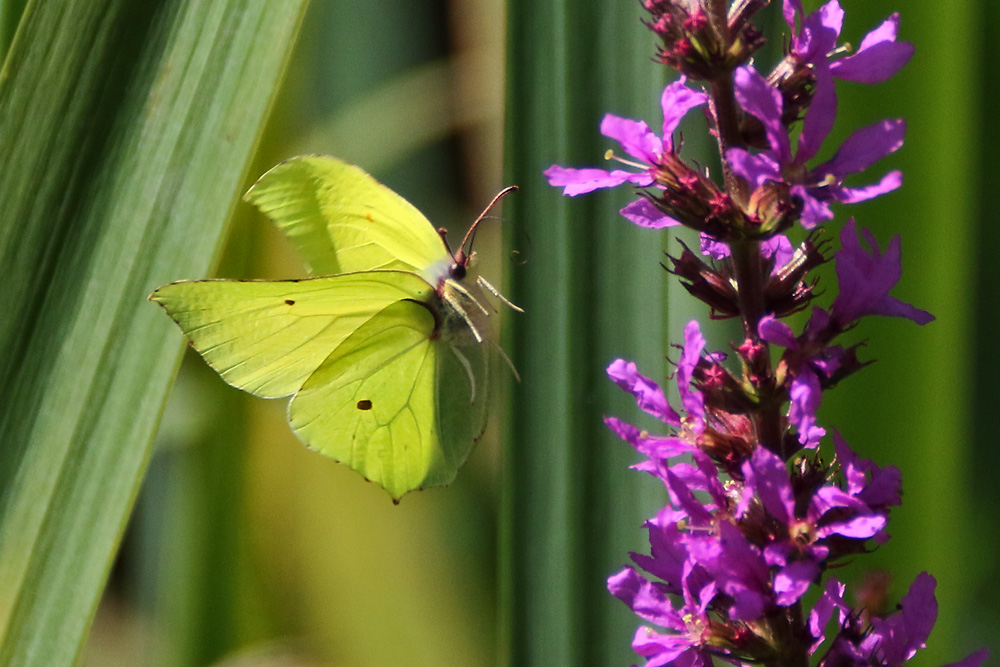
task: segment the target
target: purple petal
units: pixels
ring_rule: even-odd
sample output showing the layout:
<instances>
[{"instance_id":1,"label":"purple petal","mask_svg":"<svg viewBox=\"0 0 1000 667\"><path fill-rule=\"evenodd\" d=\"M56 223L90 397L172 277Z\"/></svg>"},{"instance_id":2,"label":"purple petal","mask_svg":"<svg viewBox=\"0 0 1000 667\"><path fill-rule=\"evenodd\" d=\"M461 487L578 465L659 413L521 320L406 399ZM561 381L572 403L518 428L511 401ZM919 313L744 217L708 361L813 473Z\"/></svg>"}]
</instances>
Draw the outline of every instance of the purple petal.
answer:
<instances>
[{"instance_id":1,"label":"purple petal","mask_svg":"<svg viewBox=\"0 0 1000 667\"><path fill-rule=\"evenodd\" d=\"M576 169L553 165L543 172L551 186L564 187L563 194L567 196L575 196L603 188L615 187L626 182L632 182L639 186L644 187L652 183L652 177L645 173L636 174L622 170L614 170L610 172L601 169L591 168Z\"/></svg>"},{"instance_id":2,"label":"purple petal","mask_svg":"<svg viewBox=\"0 0 1000 667\"><path fill-rule=\"evenodd\" d=\"M662 461L690 454L695 450L694 445L680 438L665 436L647 436L637 438L634 444L637 451L650 459ZM663 477L662 470L658 469L655 476Z\"/></svg>"},{"instance_id":3,"label":"purple petal","mask_svg":"<svg viewBox=\"0 0 1000 667\"><path fill-rule=\"evenodd\" d=\"M873 631L862 643L862 647L873 652L877 651L882 664L901 664L913 657L918 649L923 648L936 620L938 608L934 593L936 582L933 577L926 573L921 573L912 584L909 591L900 601L901 613L884 618L872 618Z\"/></svg>"},{"instance_id":4,"label":"purple petal","mask_svg":"<svg viewBox=\"0 0 1000 667\"><path fill-rule=\"evenodd\" d=\"M814 73L816 78L815 91L809 108L804 118L803 127L799 140L796 158L797 163L804 164L813 158L818 152L833 126L837 111L837 100L833 79L827 62L825 57L814 66Z\"/></svg>"},{"instance_id":5,"label":"purple petal","mask_svg":"<svg viewBox=\"0 0 1000 667\"><path fill-rule=\"evenodd\" d=\"M670 406L660 387L657 383L638 373L636 364L619 358L607 368L607 374L618 386L635 396L638 406L644 411L673 426L680 427L680 417Z\"/></svg>"},{"instance_id":6,"label":"purple petal","mask_svg":"<svg viewBox=\"0 0 1000 667\"><path fill-rule=\"evenodd\" d=\"M787 525L794 517L794 497L788 478L787 466L780 458L765 447L758 446L750 459L744 462L742 468L747 480L746 484L759 496L764 507L772 517Z\"/></svg>"},{"instance_id":7,"label":"purple petal","mask_svg":"<svg viewBox=\"0 0 1000 667\"><path fill-rule=\"evenodd\" d=\"M897 506L901 504L902 474L898 467L892 466L881 468L872 465L873 470L870 482L858 496L861 501L871 507L882 507Z\"/></svg>"},{"instance_id":8,"label":"purple petal","mask_svg":"<svg viewBox=\"0 0 1000 667\"><path fill-rule=\"evenodd\" d=\"M789 606L795 603L808 591L811 584L819 572L819 567L816 563L807 560L794 562L778 571L775 576L774 587L777 603L782 606Z\"/></svg>"},{"instance_id":9,"label":"purple petal","mask_svg":"<svg viewBox=\"0 0 1000 667\"><path fill-rule=\"evenodd\" d=\"M902 184L903 178L902 172L895 170L885 175L878 183L867 186L855 188L849 187L841 187L833 193L837 201L844 203L855 203L871 199L899 188Z\"/></svg>"},{"instance_id":10,"label":"purple petal","mask_svg":"<svg viewBox=\"0 0 1000 667\"><path fill-rule=\"evenodd\" d=\"M825 629L832 617L835 610L840 609L842 619L848 607L843 601L843 597L846 587L835 579L829 578L826 583L823 593L810 612L808 625L811 635L815 640L812 646L813 652L825 639Z\"/></svg>"},{"instance_id":11,"label":"purple petal","mask_svg":"<svg viewBox=\"0 0 1000 667\"><path fill-rule=\"evenodd\" d=\"M696 418L700 424L704 414L704 400L701 392L690 386L694 370L700 360L700 355L706 344L706 340L700 332L699 323L692 319L684 329L684 345L680 361L678 363L676 375L678 388L684 408L688 415Z\"/></svg>"},{"instance_id":12,"label":"purple petal","mask_svg":"<svg viewBox=\"0 0 1000 667\"><path fill-rule=\"evenodd\" d=\"M819 445L822 439L826 434L826 430L821 427L813 425L808 428L804 435L800 432L799 436L799 440L803 447L807 449L816 449Z\"/></svg>"},{"instance_id":13,"label":"purple petal","mask_svg":"<svg viewBox=\"0 0 1000 667\"><path fill-rule=\"evenodd\" d=\"M702 254L717 260L721 260L729 256L730 252L728 244L717 240L705 233L701 233L699 237L700 239L700 250Z\"/></svg>"},{"instance_id":14,"label":"purple petal","mask_svg":"<svg viewBox=\"0 0 1000 667\"><path fill-rule=\"evenodd\" d=\"M668 151L673 151L673 143L672 136L686 113L691 109L707 103L707 95L703 92L692 90L686 86L686 77L682 77L665 88L661 97L661 104L663 112L663 144Z\"/></svg>"},{"instance_id":15,"label":"purple petal","mask_svg":"<svg viewBox=\"0 0 1000 667\"><path fill-rule=\"evenodd\" d=\"M896 42L900 20L900 14L898 12L891 15L876 28L869 32L862 40L858 48L859 53L871 48L878 44L885 42Z\"/></svg>"},{"instance_id":16,"label":"purple petal","mask_svg":"<svg viewBox=\"0 0 1000 667\"><path fill-rule=\"evenodd\" d=\"M632 558L634 562L652 575L663 580L668 593L676 594L681 592L681 584L688 561L688 552L684 538L676 522L688 520L683 512L676 512L665 506L653 520L646 522L651 550L651 556L633 553Z\"/></svg>"},{"instance_id":17,"label":"purple petal","mask_svg":"<svg viewBox=\"0 0 1000 667\"><path fill-rule=\"evenodd\" d=\"M839 181L846 175L861 172L879 160L896 151L903 145L906 129L905 121L899 119L891 120L887 119L860 129L847 138L830 161L812 170L819 175L832 174Z\"/></svg>"},{"instance_id":18,"label":"purple petal","mask_svg":"<svg viewBox=\"0 0 1000 667\"><path fill-rule=\"evenodd\" d=\"M914 49L913 45L906 42L896 42L899 23L899 14L895 13L878 27L867 34L862 41L856 53L832 63L831 68L835 76L847 80L870 84L880 83L888 79L906 64L912 56Z\"/></svg>"},{"instance_id":19,"label":"purple petal","mask_svg":"<svg viewBox=\"0 0 1000 667\"><path fill-rule=\"evenodd\" d=\"M771 542L766 545L763 550L764 559L769 567L783 567L788 565L790 556L794 555L796 551L788 541L782 542Z\"/></svg>"},{"instance_id":20,"label":"purple petal","mask_svg":"<svg viewBox=\"0 0 1000 667\"><path fill-rule=\"evenodd\" d=\"M813 432L815 425L817 411L821 403L822 393L818 378L810 368L804 366L792 382L789 392L790 403L787 416L789 420L797 429L799 436L799 442L804 445L811 443L822 435Z\"/></svg>"},{"instance_id":21,"label":"purple petal","mask_svg":"<svg viewBox=\"0 0 1000 667\"><path fill-rule=\"evenodd\" d=\"M920 325L924 325L935 320L934 316L928 312L915 307L890 296L886 296L879 305L879 309L875 314L892 317L899 317L908 319Z\"/></svg>"},{"instance_id":22,"label":"purple petal","mask_svg":"<svg viewBox=\"0 0 1000 667\"><path fill-rule=\"evenodd\" d=\"M620 143L624 151L633 157L637 158L648 164L653 164L663 152L663 141L653 133L645 122L620 117L608 113L601 122L600 131L604 136L614 139Z\"/></svg>"},{"instance_id":23,"label":"purple petal","mask_svg":"<svg viewBox=\"0 0 1000 667\"><path fill-rule=\"evenodd\" d=\"M797 30L795 18L804 14L804 11L800 0L783 0L783 6L782 11L785 20L791 30L793 37L797 35Z\"/></svg>"},{"instance_id":24,"label":"purple petal","mask_svg":"<svg viewBox=\"0 0 1000 667\"><path fill-rule=\"evenodd\" d=\"M671 469L666 471L666 479L671 498L673 504L688 515L692 524L698 526L711 526L712 514L696 497L693 492L681 478Z\"/></svg>"},{"instance_id":25,"label":"purple petal","mask_svg":"<svg viewBox=\"0 0 1000 667\"><path fill-rule=\"evenodd\" d=\"M692 455L698 468L706 482L704 490L708 492L716 508L726 507L727 503L726 490L722 482L719 478L716 466L709 456L697 448L693 448Z\"/></svg>"},{"instance_id":26,"label":"purple petal","mask_svg":"<svg viewBox=\"0 0 1000 667\"><path fill-rule=\"evenodd\" d=\"M771 87L761 75L751 68L739 66L735 73L735 93L740 106L748 113L758 118L763 125L771 147L779 163L789 163L792 159L787 131L781 121L783 104L780 92Z\"/></svg>"},{"instance_id":27,"label":"purple petal","mask_svg":"<svg viewBox=\"0 0 1000 667\"><path fill-rule=\"evenodd\" d=\"M640 227L650 228L655 229L676 226L682 223L661 211L647 199L643 197L629 204L619 211L624 217Z\"/></svg>"},{"instance_id":28,"label":"purple petal","mask_svg":"<svg viewBox=\"0 0 1000 667\"><path fill-rule=\"evenodd\" d=\"M610 593L628 606L638 615L644 619L658 625L680 631L685 629L684 621L679 618L668 597L655 588L649 581L642 577L632 567L627 567L619 573L610 577L607 581L607 586Z\"/></svg>"},{"instance_id":29,"label":"purple petal","mask_svg":"<svg viewBox=\"0 0 1000 667\"><path fill-rule=\"evenodd\" d=\"M869 515L858 516L846 521L838 522L824 526L817 530L817 537L821 539L835 534L847 538L864 540L875 536L887 525L887 517L880 515L867 514Z\"/></svg>"},{"instance_id":30,"label":"purple petal","mask_svg":"<svg viewBox=\"0 0 1000 667\"><path fill-rule=\"evenodd\" d=\"M984 663L987 657L989 657L989 651L985 648L983 648L961 661L944 666L947 667L978 667Z\"/></svg>"},{"instance_id":31,"label":"purple petal","mask_svg":"<svg viewBox=\"0 0 1000 667\"><path fill-rule=\"evenodd\" d=\"M803 203L803 208L800 222L805 229L811 229L821 222L833 219L834 215L828 204L814 196L804 186L798 185L794 185L791 189L791 194L800 197Z\"/></svg>"},{"instance_id":32,"label":"purple petal","mask_svg":"<svg viewBox=\"0 0 1000 667\"><path fill-rule=\"evenodd\" d=\"M692 445L681 439L672 437L654 436L635 426L622 421L614 417L606 417L604 420L609 429L619 437L631 445L641 454L652 460L664 460L690 453L692 449ZM641 468L657 475L657 468L650 469L643 467Z\"/></svg>"},{"instance_id":33,"label":"purple petal","mask_svg":"<svg viewBox=\"0 0 1000 667\"><path fill-rule=\"evenodd\" d=\"M774 257L774 266L770 275L776 275L795 255L795 249L786 236L779 234L764 242L761 247L763 255L768 258Z\"/></svg>"},{"instance_id":34,"label":"purple petal","mask_svg":"<svg viewBox=\"0 0 1000 667\"><path fill-rule=\"evenodd\" d=\"M835 510L852 510L856 512L866 512L870 509L863 503L850 494L835 486L823 486L816 490L811 496L807 517L812 523L817 523L829 512Z\"/></svg>"},{"instance_id":35,"label":"purple petal","mask_svg":"<svg viewBox=\"0 0 1000 667\"><path fill-rule=\"evenodd\" d=\"M902 614L906 620L906 624L910 631L911 636L922 642L927 639L936 621L937 613L937 603L935 595L936 582L935 578L926 572L922 572L915 579L908 592L901 600Z\"/></svg>"},{"instance_id":36,"label":"purple petal","mask_svg":"<svg viewBox=\"0 0 1000 667\"><path fill-rule=\"evenodd\" d=\"M805 332L817 332L826 329L831 319L830 314L824 309L814 306L811 314L805 328Z\"/></svg>"},{"instance_id":37,"label":"purple petal","mask_svg":"<svg viewBox=\"0 0 1000 667\"><path fill-rule=\"evenodd\" d=\"M695 651L693 640L686 635L669 635L658 633L649 628L641 626L637 629L631 646L635 652L647 659L645 667L663 667L670 665L677 667L706 667L710 664L700 651Z\"/></svg>"},{"instance_id":38,"label":"purple petal","mask_svg":"<svg viewBox=\"0 0 1000 667\"><path fill-rule=\"evenodd\" d=\"M840 464L842 473L847 483L847 489L850 494L857 495L865 486L867 481L865 472L866 468L864 464L837 430L833 430L833 438L836 457Z\"/></svg>"},{"instance_id":39,"label":"purple petal","mask_svg":"<svg viewBox=\"0 0 1000 667\"><path fill-rule=\"evenodd\" d=\"M763 154L754 155L741 148L731 148L726 153L726 158L734 172L740 177L755 188L767 181L782 182L782 178L780 165L769 155Z\"/></svg>"},{"instance_id":40,"label":"purple petal","mask_svg":"<svg viewBox=\"0 0 1000 667\"><path fill-rule=\"evenodd\" d=\"M692 560L714 575L720 589L734 599L728 611L732 617L741 620L754 620L760 617L766 607L771 590L769 569L757 549L751 545L739 530L729 522L721 522L718 536L698 540L693 538L690 550Z\"/></svg>"},{"instance_id":41,"label":"purple petal","mask_svg":"<svg viewBox=\"0 0 1000 667\"><path fill-rule=\"evenodd\" d=\"M762 318L758 324L758 333L762 339L769 343L775 344L793 350L798 348L798 342L790 326L769 314Z\"/></svg>"},{"instance_id":42,"label":"purple petal","mask_svg":"<svg viewBox=\"0 0 1000 667\"><path fill-rule=\"evenodd\" d=\"M878 249L876 241L868 229L863 231L872 253L866 252L860 245L853 218L843 228L841 234L842 249L836 254L836 270L840 292L834 301L832 311L842 325L846 325L866 315L878 315L904 317L922 325L935 319L932 315L889 296L888 292L896 285L901 275L901 257L900 236L893 237L884 255Z\"/></svg>"},{"instance_id":43,"label":"purple petal","mask_svg":"<svg viewBox=\"0 0 1000 667\"><path fill-rule=\"evenodd\" d=\"M843 25L844 13L837 0L832 0L803 20L802 29L799 39L793 40L793 49L799 57L816 66L821 62L826 62L828 54L834 50Z\"/></svg>"},{"instance_id":44,"label":"purple petal","mask_svg":"<svg viewBox=\"0 0 1000 667\"><path fill-rule=\"evenodd\" d=\"M882 42L848 57L837 61L831 64L831 72L837 78L865 84L877 84L886 81L898 72L912 57L914 50L913 45L907 42Z\"/></svg>"}]
</instances>

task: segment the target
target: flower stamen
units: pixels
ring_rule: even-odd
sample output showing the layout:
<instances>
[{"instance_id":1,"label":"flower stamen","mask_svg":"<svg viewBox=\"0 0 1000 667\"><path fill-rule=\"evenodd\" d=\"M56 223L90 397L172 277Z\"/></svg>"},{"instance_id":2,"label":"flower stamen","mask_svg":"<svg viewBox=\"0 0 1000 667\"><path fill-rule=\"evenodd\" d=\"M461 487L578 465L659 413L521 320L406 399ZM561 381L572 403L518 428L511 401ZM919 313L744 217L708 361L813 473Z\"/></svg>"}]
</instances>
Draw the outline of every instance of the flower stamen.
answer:
<instances>
[{"instance_id":1,"label":"flower stamen","mask_svg":"<svg viewBox=\"0 0 1000 667\"><path fill-rule=\"evenodd\" d=\"M622 164L636 168L644 171L649 169L651 165L644 164L640 162L629 160L615 155L613 149L608 149L604 155L604 160L613 160Z\"/></svg>"}]
</instances>

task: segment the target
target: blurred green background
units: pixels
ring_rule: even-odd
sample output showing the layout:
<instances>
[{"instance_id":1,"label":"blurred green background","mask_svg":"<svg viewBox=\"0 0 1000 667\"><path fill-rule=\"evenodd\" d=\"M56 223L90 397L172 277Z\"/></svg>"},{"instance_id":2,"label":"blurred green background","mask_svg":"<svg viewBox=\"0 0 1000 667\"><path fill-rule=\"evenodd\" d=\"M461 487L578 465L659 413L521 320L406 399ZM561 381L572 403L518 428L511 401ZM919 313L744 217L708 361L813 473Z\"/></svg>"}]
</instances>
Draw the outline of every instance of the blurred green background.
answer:
<instances>
[{"instance_id":1,"label":"blurred green background","mask_svg":"<svg viewBox=\"0 0 1000 667\"><path fill-rule=\"evenodd\" d=\"M656 128L663 73L649 61L653 43L632 0L386 0L376 3L318 0L309 7L282 87L245 185L279 160L301 153L329 153L357 163L415 204L436 224L459 234L500 187L515 182L522 188L477 238L485 275L503 282L528 313L508 319L507 344L524 380L501 383L513 396L453 486L407 496L398 507L360 476L302 448L286 426L283 401L258 401L228 387L193 354L187 354L167 406L137 503L81 660L84 665L495 665L626 665L636 661L628 647L635 620L604 592L604 578L627 562L627 549L644 550L641 523L664 499L639 474L625 470L634 455L603 430L601 414L636 420L636 411L603 377L603 368L617 356L636 359L647 374L663 378L665 343L703 311L667 280L656 263L670 239L632 228L613 214L630 193L601 193L569 202L545 185L540 171L551 164L597 165L609 144L596 133L603 112L645 118ZM893 234L903 234L904 278L895 294L938 316L927 328L896 320L864 322L852 335L875 364L827 395L820 417L867 457L903 468L905 502L891 517L892 542L835 574L854 582L871 566L893 572L897 597L922 569L938 577L939 623L920 665L944 665L985 644L1000 656L1000 518L992 507L998 394L994 386L997 278L990 271L996 231L991 198L1000 188L1000 132L990 124L996 86L990 76L1000 57L987 50L1000 37L1000 7L987 0L940 3L842 0L848 16L842 40L855 43L893 11L903 12L901 37L916 44L915 58L893 81L880 86L840 85L840 115L829 148L858 126L889 116L908 119L907 145L870 172L901 168L907 177L901 191L837 213L873 229L883 248ZM290 247L250 206L239 203L218 271L220 277L286 278L305 275ZM711 164L710 145L695 124L684 126L687 155ZM724 324L710 338L724 350ZM763 18L774 24L780 3Z\"/></svg>"}]
</instances>

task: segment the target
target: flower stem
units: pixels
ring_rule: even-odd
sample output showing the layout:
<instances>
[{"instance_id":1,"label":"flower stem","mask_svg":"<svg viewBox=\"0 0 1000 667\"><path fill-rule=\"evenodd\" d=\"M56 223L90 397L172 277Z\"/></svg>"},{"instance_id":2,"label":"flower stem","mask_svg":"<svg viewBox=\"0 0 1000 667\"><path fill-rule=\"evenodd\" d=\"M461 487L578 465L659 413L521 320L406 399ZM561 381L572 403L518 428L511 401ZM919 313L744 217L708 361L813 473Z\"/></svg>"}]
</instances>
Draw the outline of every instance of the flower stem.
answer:
<instances>
[{"instance_id":1,"label":"flower stem","mask_svg":"<svg viewBox=\"0 0 1000 667\"><path fill-rule=\"evenodd\" d=\"M731 243L730 251L734 275L737 283L739 304L743 322L744 337L753 344L759 346L763 354L759 368L765 369L764 377L750 369L743 363L743 378L746 385L753 384L763 396L770 396L776 383L771 367L769 346L761 340L758 331L758 324L765 314L764 288L765 270L759 241L746 239ZM729 147L744 145L739 128L739 111L736 100L732 75L728 73L710 81L710 108L717 130L716 135L726 190L734 202L743 208L749 198L748 185L734 173L726 157ZM753 418L759 440L781 455L782 425L780 406L768 403ZM709 2L713 12L718 10L719 2Z\"/></svg>"},{"instance_id":2,"label":"flower stem","mask_svg":"<svg viewBox=\"0 0 1000 667\"><path fill-rule=\"evenodd\" d=\"M726 158L726 154L729 148L743 145L739 129L739 112L735 98L732 76L728 74L710 81L710 110L715 120L717 141L726 189L729 194L738 205L745 204L749 195L746 184L734 174Z\"/></svg>"}]
</instances>

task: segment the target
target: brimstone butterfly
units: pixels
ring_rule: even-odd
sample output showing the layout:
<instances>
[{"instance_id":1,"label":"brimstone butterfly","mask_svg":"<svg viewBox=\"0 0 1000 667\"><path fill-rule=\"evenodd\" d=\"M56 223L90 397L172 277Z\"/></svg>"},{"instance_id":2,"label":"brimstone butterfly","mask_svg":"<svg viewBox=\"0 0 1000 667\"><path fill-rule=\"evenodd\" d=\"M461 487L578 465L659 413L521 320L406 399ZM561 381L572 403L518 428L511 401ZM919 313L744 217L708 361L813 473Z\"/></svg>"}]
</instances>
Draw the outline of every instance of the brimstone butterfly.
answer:
<instances>
[{"instance_id":1,"label":"brimstone butterfly","mask_svg":"<svg viewBox=\"0 0 1000 667\"><path fill-rule=\"evenodd\" d=\"M203 358L231 385L263 398L290 397L287 420L300 439L308 446L347 465L383 487L396 501L408 491L451 482L485 428L492 337L486 292L517 309L473 270L474 255L465 248L469 234L454 254L444 238L414 206L356 166L325 156L302 156L281 163L263 175L244 197L274 221L305 257L313 278L284 281L183 280L158 288L149 298L164 307ZM496 196L492 205L513 187Z\"/></svg>"}]
</instances>

